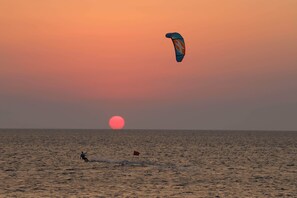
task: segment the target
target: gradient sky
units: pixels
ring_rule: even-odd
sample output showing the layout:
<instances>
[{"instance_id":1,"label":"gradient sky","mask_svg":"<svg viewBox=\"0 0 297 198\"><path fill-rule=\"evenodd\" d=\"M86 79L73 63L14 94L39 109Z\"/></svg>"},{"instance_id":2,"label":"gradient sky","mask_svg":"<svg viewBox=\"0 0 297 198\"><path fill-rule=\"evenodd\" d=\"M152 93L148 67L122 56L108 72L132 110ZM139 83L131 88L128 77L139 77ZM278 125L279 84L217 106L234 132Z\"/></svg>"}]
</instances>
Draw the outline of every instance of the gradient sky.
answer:
<instances>
[{"instance_id":1,"label":"gradient sky","mask_svg":"<svg viewBox=\"0 0 297 198\"><path fill-rule=\"evenodd\" d=\"M297 130L297 0L291 0L169 0L109 0L0 0L0 128L108 128L108 119L113 115L121 115L126 119L126 129L245 129L268 130ZM164 34L175 31L181 33L185 38L187 53L182 63L176 63L172 43Z\"/></svg>"}]
</instances>

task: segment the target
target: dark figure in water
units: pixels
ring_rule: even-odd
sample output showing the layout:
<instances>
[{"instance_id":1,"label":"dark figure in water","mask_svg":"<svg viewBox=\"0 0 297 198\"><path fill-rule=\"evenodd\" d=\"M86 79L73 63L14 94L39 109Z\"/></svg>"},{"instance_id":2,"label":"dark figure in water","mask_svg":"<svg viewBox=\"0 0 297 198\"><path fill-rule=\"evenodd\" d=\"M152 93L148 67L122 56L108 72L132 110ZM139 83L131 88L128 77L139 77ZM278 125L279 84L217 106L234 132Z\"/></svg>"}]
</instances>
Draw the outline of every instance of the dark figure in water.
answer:
<instances>
[{"instance_id":1,"label":"dark figure in water","mask_svg":"<svg viewBox=\"0 0 297 198\"><path fill-rule=\"evenodd\" d=\"M81 151L80 158L81 159L82 159L86 162L88 162L89 161L86 156L86 153L82 152Z\"/></svg>"}]
</instances>

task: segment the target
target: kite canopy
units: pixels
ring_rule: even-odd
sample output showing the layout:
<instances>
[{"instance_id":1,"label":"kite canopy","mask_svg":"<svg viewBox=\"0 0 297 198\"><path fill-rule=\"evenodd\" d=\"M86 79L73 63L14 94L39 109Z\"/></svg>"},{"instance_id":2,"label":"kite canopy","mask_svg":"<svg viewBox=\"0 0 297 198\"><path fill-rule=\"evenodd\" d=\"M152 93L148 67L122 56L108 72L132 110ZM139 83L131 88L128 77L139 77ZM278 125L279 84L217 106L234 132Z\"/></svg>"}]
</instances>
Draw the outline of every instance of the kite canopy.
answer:
<instances>
[{"instance_id":1,"label":"kite canopy","mask_svg":"<svg viewBox=\"0 0 297 198\"><path fill-rule=\"evenodd\" d=\"M176 60L177 62L181 62L183 59L185 55L185 43L183 38L179 33L175 32L173 33L167 33L166 36L167 38L171 38L175 49Z\"/></svg>"}]
</instances>

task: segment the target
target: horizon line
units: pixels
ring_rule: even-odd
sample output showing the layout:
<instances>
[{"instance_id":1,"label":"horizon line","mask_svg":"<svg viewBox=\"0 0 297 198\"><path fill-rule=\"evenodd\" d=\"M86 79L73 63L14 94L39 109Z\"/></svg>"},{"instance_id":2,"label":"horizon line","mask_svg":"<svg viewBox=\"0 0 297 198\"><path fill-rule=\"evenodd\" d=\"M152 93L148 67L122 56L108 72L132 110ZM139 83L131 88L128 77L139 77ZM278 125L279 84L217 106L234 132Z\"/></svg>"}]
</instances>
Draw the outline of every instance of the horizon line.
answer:
<instances>
[{"instance_id":1,"label":"horizon line","mask_svg":"<svg viewBox=\"0 0 297 198\"><path fill-rule=\"evenodd\" d=\"M66 131L73 130L90 130L94 131L97 130L101 131L105 130L114 131L135 131L139 130L154 131L196 131L205 132L209 131L210 132L214 131L231 132L276 132L297 132L297 130L293 130L275 129L230 129L169 129L171 128L166 129L162 128L163 129L150 128L144 129L146 128L125 129L121 129L99 128L0 128L0 130L68 130Z\"/></svg>"}]
</instances>

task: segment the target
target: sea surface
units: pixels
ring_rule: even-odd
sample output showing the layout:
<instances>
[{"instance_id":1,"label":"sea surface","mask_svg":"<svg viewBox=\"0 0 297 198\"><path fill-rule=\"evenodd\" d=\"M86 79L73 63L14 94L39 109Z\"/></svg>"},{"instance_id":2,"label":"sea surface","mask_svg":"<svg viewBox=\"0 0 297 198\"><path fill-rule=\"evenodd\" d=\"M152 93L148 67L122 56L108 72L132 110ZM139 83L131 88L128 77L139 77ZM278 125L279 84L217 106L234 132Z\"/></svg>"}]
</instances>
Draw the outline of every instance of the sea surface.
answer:
<instances>
[{"instance_id":1,"label":"sea surface","mask_svg":"<svg viewBox=\"0 0 297 198\"><path fill-rule=\"evenodd\" d=\"M214 198L233 197L297 197L297 132L273 131L205 131L135 130L122 130L118 131L110 130L24 130L0 129L0 197L196 197L210 197ZM79 158L81 151L86 152L90 162L85 162ZM134 151L140 152L140 156L133 156Z\"/></svg>"}]
</instances>

